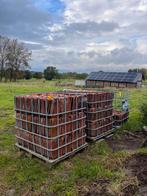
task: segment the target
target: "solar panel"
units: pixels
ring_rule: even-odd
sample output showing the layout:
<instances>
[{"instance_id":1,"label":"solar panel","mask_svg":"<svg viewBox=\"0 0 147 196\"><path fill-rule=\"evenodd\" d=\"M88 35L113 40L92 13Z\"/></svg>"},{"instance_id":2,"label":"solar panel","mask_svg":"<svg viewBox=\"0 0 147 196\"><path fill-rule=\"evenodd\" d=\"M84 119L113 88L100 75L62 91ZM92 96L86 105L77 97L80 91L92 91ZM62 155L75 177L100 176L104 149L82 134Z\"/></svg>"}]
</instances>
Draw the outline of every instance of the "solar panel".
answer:
<instances>
[{"instance_id":1,"label":"solar panel","mask_svg":"<svg viewBox=\"0 0 147 196\"><path fill-rule=\"evenodd\" d=\"M104 81L119 82L128 82L133 83L137 82L138 78L140 78L143 76L139 73L135 72L105 72L99 71L101 72L94 72L90 73L88 77L87 76L87 80L97 80Z\"/></svg>"}]
</instances>

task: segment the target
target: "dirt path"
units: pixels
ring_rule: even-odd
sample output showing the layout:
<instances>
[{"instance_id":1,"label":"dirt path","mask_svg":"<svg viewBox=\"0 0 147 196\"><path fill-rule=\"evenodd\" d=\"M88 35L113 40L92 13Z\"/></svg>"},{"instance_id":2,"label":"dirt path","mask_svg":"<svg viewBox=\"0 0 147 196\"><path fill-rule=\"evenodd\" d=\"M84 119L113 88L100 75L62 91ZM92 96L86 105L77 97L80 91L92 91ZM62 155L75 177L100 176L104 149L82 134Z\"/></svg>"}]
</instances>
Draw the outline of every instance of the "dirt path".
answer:
<instances>
[{"instance_id":1,"label":"dirt path","mask_svg":"<svg viewBox=\"0 0 147 196\"><path fill-rule=\"evenodd\" d=\"M128 196L129 195L133 194L134 196L134 192L133 192L135 189L136 188L136 193L140 196L147 196L147 154L139 153L138 153L135 151L139 149L137 148L146 147L147 147L147 137L143 132L139 132L133 133L133 134L129 132L117 139L115 137L109 138L106 140L108 144L112 149L114 151L125 150L133 152L133 151L137 153L134 154L126 160L125 165L125 173L126 173L128 177L132 178L132 177L137 179L138 183L138 190L135 186L127 187L129 189L124 190L124 195ZM132 191L131 189L132 187L134 188Z\"/></svg>"},{"instance_id":2,"label":"dirt path","mask_svg":"<svg viewBox=\"0 0 147 196\"><path fill-rule=\"evenodd\" d=\"M79 189L78 187L79 191L78 194L81 196L110 196L109 192L108 192L107 188L109 184L110 183L108 179L98 179L98 180L91 183L83 187L82 185L79 185ZM82 186L82 190L81 188Z\"/></svg>"},{"instance_id":3,"label":"dirt path","mask_svg":"<svg viewBox=\"0 0 147 196\"><path fill-rule=\"evenodd\" d=\"M147 194L147 154L143 154L139 153L140 154L135 154L131 157L127 159L125 164L126 172L129 176L136 176L138 180L139 190L139 195L144 196L146 196Z\"/></svg>"},{"instance_id":4,"label":"dirt path","mask_svg":"<svg viewBox=\"0 0 147 196\"><path fill-rule=\"evenodd\" d=\"M110 148L114 151L125 150L130 151L134 151L141 147L142 147L142 146L145 141L145 135L141 132L136 132L132 134L133 133L125 132L127 133L121 136L118 137L120 138L113 137L107 138L106 141Z\"/></svg>"},{"instance_id":5,"label":"dirt path","mask_svg":"<svg viewBox=\"0 0 147 196\"><path fill-rule=\"evenodd\" d=\"M87 185L86 185L81 189L82 185L79 185L79 195L82 196L111 196L109 195L116 196L136 196L134 195L141 196L147 196L147 154L145 154L137 153L137 150L142 147L147 147L147 140L146 143L147 137L143 132L139 132L133 133L126 132L126 133L122 135L117 137L115 136L110 137L105 140L110 148L111 148L113 152L117 152L123 150L130 151L133 155L126 160L124 164L124 168L122 168L126 174L127 178L120 186L120 194L116 193L111 193L108 191L111 183L108 179L99 179Z\"/></svg>"}]
</instances>

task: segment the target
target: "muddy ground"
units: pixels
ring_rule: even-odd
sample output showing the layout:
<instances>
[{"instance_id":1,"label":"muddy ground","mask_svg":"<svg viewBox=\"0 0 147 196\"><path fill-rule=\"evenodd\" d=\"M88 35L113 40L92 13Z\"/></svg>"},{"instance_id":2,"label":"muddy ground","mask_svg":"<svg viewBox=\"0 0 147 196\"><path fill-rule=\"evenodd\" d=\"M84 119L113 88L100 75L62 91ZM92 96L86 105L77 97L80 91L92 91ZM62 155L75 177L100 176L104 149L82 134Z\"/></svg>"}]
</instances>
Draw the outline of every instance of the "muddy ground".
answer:
<instances>
[{"instance_id":1,"label":"muddy ground","mask_svg":"<svg viewBox=\"0 0 147 196\"><path fill-rule=\"evenodd\" d=\"M126 175L128 180L122 182L120 189L120 193L112 193L109 188L110 186L110 181L107 179L100 179L96 181L95 181L79 190L79 195L88 196L136 196L147 196L147 154L145 154L137 152L138 149L143 147L147 147L147 136L142 132L138 132L134 133L126 131L123 135L117 137L115 136L110 137L106 139L107 145L111 148L113 152L116 152L121 150L125 150L131 152L132 155L125 161L123 169Z\"/></svg>"},{"instance_id":2,"label":"muddy ground","mask_svg":"<svg viewBox=\"0 0 147 196\"><path fill-rule=\"evenodd\" d=\"M88 185L83 187L80 185L79 186L79 195L82 196L110 196L109 192L107 188L109 184L110 183L108 179L100 179L96 181L95 181ZM82 189L80 188L82 187Z\"/></svg>"},{"instance_id":3,"label":"muddy ground","mask_svg":"<svg viewBox=\"0 0 147 196\"><path fill-rule=\"evenodd\" d=\"M117 138L116 136L107 138L106 141L109 146L114 152L116 151L125 150L129 151L133 151L137 150L137 149L142 147L144 144L146 139L146 135L142 132L137 132L133 133L131 132L125 131L125 134L121 135L117 135L119 136Z\"/></svg>"},{"instance_id":4,"label":"muddy ground","mask_svg":"<svg viewBox=\"0 0 147 196\"><path fill-rule=\"evenodd\" d=\"M125 164L126 172L129 176L136 176L138 181L138 195L145 196L147 196L147 154L143 154L139 153L140 154L135 154L131 157L127 159Z\"/></svg>"}]
</instances>

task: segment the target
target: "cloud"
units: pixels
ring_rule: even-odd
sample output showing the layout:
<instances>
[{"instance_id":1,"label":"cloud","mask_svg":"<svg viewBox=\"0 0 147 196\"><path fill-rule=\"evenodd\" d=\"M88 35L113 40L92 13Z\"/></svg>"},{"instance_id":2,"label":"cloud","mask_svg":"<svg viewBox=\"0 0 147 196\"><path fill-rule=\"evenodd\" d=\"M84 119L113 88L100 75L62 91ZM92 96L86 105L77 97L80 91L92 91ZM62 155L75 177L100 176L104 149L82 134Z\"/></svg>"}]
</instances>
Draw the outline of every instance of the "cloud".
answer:
<instances>
[{"instance_id":1,"label":"cloud","mask_svg":"<svg viewBox=\"0 0 147 196\"><path fill-rule=\"evenodd\" d=\"M52 48L48 49L43 49L41 53L38 51L36 52L36 56L41 59L39 60L44 62L42 63L43 68L48 65L52 65L57 67L59 70L64 71L76 71L74 70L81 72L81 71L86 72L102 70L115 71L121 71L119 70L125 71L130 68L143 66L146 67L147 61L147 52L146 54L142 54L138 51L136 49L132 49L124 47L123 48L117 49L113 49L110 51L103 53L100 51L67 51L64 49L55 49L53 50Z\"/></svg>"},{"instance_id":2,"label":"cloud","mask_svg":"<svg viewBox=\"0 0 147 196\"><path fill-rule=\"evenodd\" d=\"M95 33L99 34L101 32L109 32L114 31L117 27L118 29L118 24L113 22L111 22L103 21L99 23L90 21L82 23L74 23L67 25L66 26L66 30L67 32L71 32L75 31L83 33L89 32L90 33Z\"/></svg>"},{"instance_id":3,"label":"cloud","mask_svg":"<svg viewBox=\"0 0 147 196\"><path fill-rule=\"evenodd\" d=\"M0 34L16 38L24 42L29 49L32 49L33 54L31 63L32 69L39 70L43 70L46 65L55 65L59 70L78 71L89 71L108 70L125 71L130 68L147 66L147 27L146 23L147 19L147 11L146 13L147 4L147 0L110 0L82 0L45 0L41 1L35 0L0 0L1 4L0 9Z\"/></svg>"},{"instance_id":4,"label":"cloud","mask_svg":"<svg viewBox=\"0 0 147 196\"><path fill-rule=\"evenodd\" d=\"M33 3L32 1L28 0L12 0L14 1L8 0L1 0L0 9L0 32L1 34L26 40L33 41L43 41L48 33L48 25L51 24L52 18L50 14L38 9Z\"/></svg>"},{"instance_id":5,"label":"cloud","mask_svg":"<svg viewBox=\"0 0 147 196\"><path fill-rule=\"evenodd\" d=\"M93 40L97 39L97 37L103 35L103 34L108 35L108 34L113 32L119 28L119 26L117 23L113 22L111 22L103 21L99 23L90 21L89 21L82 23L78 23L64 24L60 25L54 24L54 25L49 27L50 31L51 31L50 38L50 44L58 46L64 45L65 47L66 43L69 48L72 42L72 45L83 45L83 43L91 42Z\"/></svg>"}]
</instances>

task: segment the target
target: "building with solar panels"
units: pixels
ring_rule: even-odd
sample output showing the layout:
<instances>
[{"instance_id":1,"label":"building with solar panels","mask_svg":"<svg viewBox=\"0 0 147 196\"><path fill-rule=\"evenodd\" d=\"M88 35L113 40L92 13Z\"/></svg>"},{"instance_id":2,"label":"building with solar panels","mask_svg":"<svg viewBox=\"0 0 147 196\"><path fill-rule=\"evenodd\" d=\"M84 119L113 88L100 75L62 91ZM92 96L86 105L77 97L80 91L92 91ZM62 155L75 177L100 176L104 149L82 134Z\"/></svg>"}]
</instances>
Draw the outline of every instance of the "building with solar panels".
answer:
<instances>
[{"instance_id":1,"label":"building with solar panels","mask_svg":"<svg viewBox=\"0 0 147 196\"><path fill-rule=\"evenodd\" d=\"M86 79L86 87L90 87L88 88L95 87L100 87L98 88L107 87L125 88L127 87L134 88L141 87L142 81L142 74L137 72L106 72L100 71L98 72L91 72L87 78Z\"/></svg>"}]
</instances>

